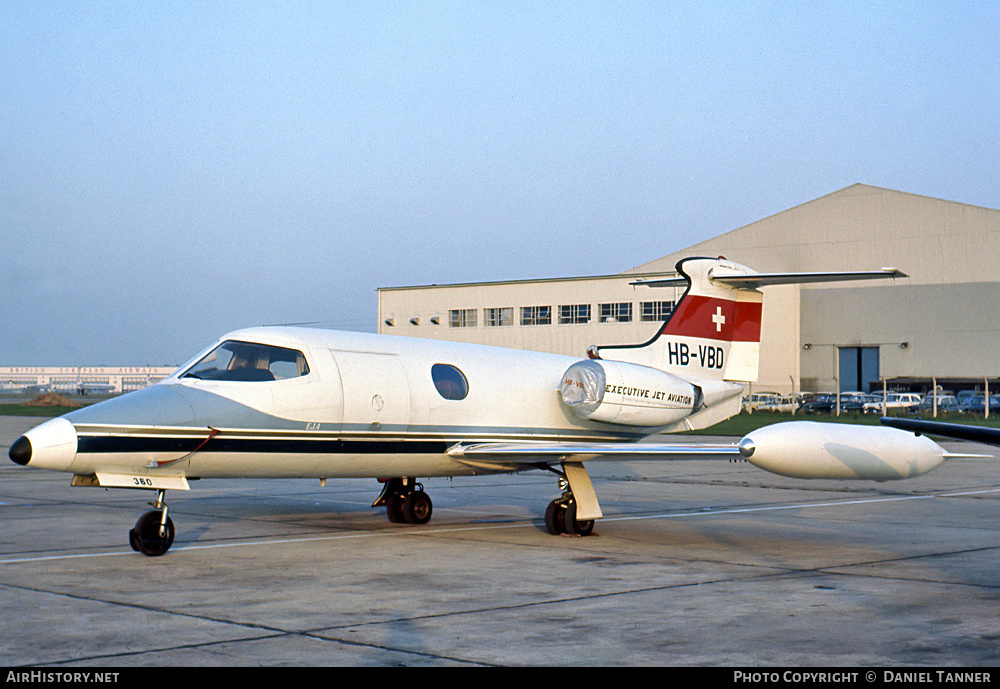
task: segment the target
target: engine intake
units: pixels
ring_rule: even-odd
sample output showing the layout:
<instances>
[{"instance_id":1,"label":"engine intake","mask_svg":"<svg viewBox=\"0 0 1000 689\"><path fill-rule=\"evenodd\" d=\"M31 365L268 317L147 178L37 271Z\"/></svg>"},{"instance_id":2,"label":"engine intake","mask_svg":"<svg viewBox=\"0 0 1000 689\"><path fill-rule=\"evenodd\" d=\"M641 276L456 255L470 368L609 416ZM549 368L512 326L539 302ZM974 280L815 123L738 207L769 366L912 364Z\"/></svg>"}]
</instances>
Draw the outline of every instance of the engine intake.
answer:
<instances>
[{"instance_id":1,"label":"engine intake","mask_svg":"<svg viewBox=\"0 0 1000 689\"><path fill-rule=\"evenodd\" d=\"M583 360L571 366L564 374L560 388L562 400L573 414L581 419L626 425L649 427L669 425L687 417L702 407L704 402L701 388L661 370L639 365L606 360Z\"/></svg>"}]
</instances>

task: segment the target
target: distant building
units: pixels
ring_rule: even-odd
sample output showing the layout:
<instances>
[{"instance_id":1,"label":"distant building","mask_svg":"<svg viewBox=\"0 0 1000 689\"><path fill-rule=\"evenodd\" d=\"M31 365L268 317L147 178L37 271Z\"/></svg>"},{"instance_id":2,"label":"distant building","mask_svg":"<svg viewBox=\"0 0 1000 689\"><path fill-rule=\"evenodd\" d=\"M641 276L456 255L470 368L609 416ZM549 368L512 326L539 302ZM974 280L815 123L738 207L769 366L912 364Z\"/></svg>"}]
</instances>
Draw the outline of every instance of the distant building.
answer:
<instances>
[{"instance_id":1,"label":"distant building","mask_svg":"<svg viewBox=\"0 0 1000 689\"><path fill-rule=\"evenodd\" d=\"M1000 253L1000 211L860 184L856 184L615 275L538 280L385 288L379 290L379 332L531 349L585 357L587 346L644 342L655 335L658 322L668 314L681 291L629 286L633 280L673 274L677 261L688 256L723 256L761 272L865 270L893 266L910 275L906 280L765 287L760 376L753 389L781 392L866 390L883 387L924 392L934 384L955 389L984 389L1000 393L1000 323L992 316L1000 301L1000 279L995 262ZM670 244L668 228L662 244Z\"/></svg>"},{"instance_id":2,"label":"distant building","mask_svg":"<svg viewBox=\"0 0 1000 689\"><path fill-rule=\"evenodd\" d=\"M12 393L23 392L58 392L64 394L120 394L144 388L166 378L175 371L176 367L22 367L0 366L0 392Z\"/></svg>"}]
</instances>

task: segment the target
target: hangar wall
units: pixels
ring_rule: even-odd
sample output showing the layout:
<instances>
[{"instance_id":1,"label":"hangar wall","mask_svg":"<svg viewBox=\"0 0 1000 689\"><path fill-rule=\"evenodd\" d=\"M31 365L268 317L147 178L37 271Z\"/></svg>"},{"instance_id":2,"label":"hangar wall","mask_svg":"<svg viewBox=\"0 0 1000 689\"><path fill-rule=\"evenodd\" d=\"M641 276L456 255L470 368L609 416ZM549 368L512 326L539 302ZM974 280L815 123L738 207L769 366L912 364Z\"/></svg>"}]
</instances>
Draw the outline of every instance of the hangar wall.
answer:
<instances>
[{"instance_id":1,"label":"hangar wall","mask_svg":"<svg viewBox=\"0 0 1000 689\"><path fill-rule=\"evenodd\" d=\"M144 388L166 378L175 371L177 367L109 367L67 366L59 367L5 366L0 368L0 392L11 393L33 393L56 392L71 394L119 394Z\"/></svg>"},{"instance_id":2,"label":"hangar wall","mask_svg":"<svg viewBox=\"0 0 1000 689\"><path fill-rule=\"evenodd\" d=\"M859 184L848 187L642 265L627 272L645 272L669 269L681 258L691 255L718 255L721 251L730 259L749 265L760 271L854 270L863 267L896 266L910 276L909 284L972 282L992 282L997 280L995 262L1000 242L1000 211Z\"/></svg>"},{"instance_id":3,"label":"hangar wall","mask_svg":"<svg viewBox=\"0 0 1000 689\"><path fill-rule=\"evenodd\" d=\"M972 385L983 378L1000 376L1000 331L985 315L1000 295L995 259L1000 253L1000 211L860 184L856 184L615 275L479 284L386 288L379 290L379 332L483 343L584 356L588 345L645 342L656 332L657 325L640 318L644 303L673 301L681 295L628 285L636 278L673 275L677 261L688 256L724 256L761 272L877 269L888 265L902 269L910 278L892 281L766 288L763 314L760 376L753 389L787 392L846 389L839 373L838 352L853 349L877 350L877 378L886 378L914 389L928 388L932 377L961 379ZM522 323L522 307L550 306L552 319L546 325ZM630 319L601 319L604 305L631 303ZM589 317L560 323L561 307L590 305ZM457 311L475 315L475 322L456 327L451 317ZM498 324L499 313L509 313L509 320Z\"/></svg>"},{"instance_id":4,"label":"hangar wall","mask_svg":"<svg viewBox=\"0 0 1000 689\"><path fill-rule=\"evenodd\" d=\"M1000 323L989 317L991 304L1000 303L1000 282L915 285L900 284L879 292L879 299L872 299L871 290L861 287L832 290L803 290L801 311L802 366L808 373L804 385L814 389L835 389L834 377L837 373L830 347L879 346L881 376L890 380L919 380L933 377L950 381L967 381L971 386L985 378L996 379L1000 373Z\"/></svg>"},{"instance_id":5,"label":"hangar wall","mask_svg":"<svg viewBox=\"0 0 1000 689\"><path fill-rule=\"evenodd\" d=\"M801 286L797 315L790 310L778 317L780 323L799 319L798 370L802 390L855 389L841 385L836 356L840 348L877 347L879 360L878 376L915 389L929 389L931 378L948 378L970 387L983 378L1000 376L1000 332L982 316L1000 292L995 260L1000 253L1000 211L860 184L853 185L633 269L638 272L661 269L688 255L722 255L760 271L860 270L894 266L910 277L892 282L846 283L836 286ZM764 328L762 335L761 377L754 389L786 391L780 371L786 368L793 376L797 367L772 352L788 353L791 334ZM776 305L765 295L765 314Z\"/></svg>"},{"instance_id":6,"label":"hangar wall","mask_svg":"<svg viewBox=\"0 0 1000 689\"><path fill-rule=\"evenodd\" d=\"M379 289L379 333L451 340L572 355L583 357L590 345L631 344L645 342L654 336L663 320L662 311L677 301L683 293L682 288L653 289L629 285L638 278L664 277L659 273L600 276L556 279L391 288Z\"/></svg>"}]
</instances>

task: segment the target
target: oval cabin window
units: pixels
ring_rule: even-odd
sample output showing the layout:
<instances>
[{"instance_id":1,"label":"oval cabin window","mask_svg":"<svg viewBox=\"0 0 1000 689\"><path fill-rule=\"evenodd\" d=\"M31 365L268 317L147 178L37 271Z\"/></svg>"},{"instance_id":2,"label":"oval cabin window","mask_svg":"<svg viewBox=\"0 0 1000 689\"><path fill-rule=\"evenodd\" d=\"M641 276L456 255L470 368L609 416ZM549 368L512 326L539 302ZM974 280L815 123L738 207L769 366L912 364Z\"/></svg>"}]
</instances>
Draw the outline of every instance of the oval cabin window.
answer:
<instances>
[{"instance_id":1,"label":"oval cabin window","mask_svg":"<svg viewBox=\"0 0 1000 689\"><path fill-rule=\"evenodd\" d=\"M465 376L457 367L446 364L436 364L432 366L432 378L436 389L443 398L451 400L464 400L469 391L468 382Z\"/></svg>"}]
</instances>

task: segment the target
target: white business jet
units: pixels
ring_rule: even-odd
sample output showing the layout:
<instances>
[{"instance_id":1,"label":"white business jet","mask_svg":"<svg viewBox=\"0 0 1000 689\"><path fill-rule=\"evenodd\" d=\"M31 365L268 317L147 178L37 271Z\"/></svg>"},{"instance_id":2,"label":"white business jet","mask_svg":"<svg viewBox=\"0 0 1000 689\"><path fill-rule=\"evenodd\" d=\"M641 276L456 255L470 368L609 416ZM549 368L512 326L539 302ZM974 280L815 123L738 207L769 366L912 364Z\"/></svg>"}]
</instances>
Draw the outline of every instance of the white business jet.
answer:
<instances>
[{"instance_id":1,"label":"white business jet","mask_svg":"<svg viewBox=\"0 0 1000 689\"><path fill-rule=\"evenodd\" d=\"M166 490L189 490L189 480L217 478L378 478L385 486L373 506L384 506L390 521L421 525L431 518L432 503L416 477L449 477L543 469L557 474L562 492L546 509L545 522L549 533L589 535L602 513L584 463L596 459L714 457L745 460L765 470L792 477L885 480L913 477L935 468L949 455L931 440L891 428L791 422L758 429L731 446L637 442L654 434L707 427L740 412L743 383L757 378L763 287L772 284L906 277L896 269L848 273L762 274L724 259L691 258L676 265L688 290L653 338L641 345L592 347L585 358L431 340L286 327L263 327L230 332L163 382L47 421L15 441L8 456L21 465L73 473L73 486L131 487L157 491L152 510L141 516L129 534L132 548L150 556L167 552L176 533L164 499ZM666 280L640 283L653 287L677 282Z\"/></svg>"}]
</instances>

